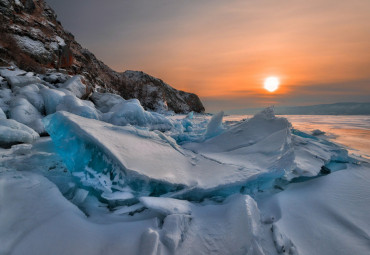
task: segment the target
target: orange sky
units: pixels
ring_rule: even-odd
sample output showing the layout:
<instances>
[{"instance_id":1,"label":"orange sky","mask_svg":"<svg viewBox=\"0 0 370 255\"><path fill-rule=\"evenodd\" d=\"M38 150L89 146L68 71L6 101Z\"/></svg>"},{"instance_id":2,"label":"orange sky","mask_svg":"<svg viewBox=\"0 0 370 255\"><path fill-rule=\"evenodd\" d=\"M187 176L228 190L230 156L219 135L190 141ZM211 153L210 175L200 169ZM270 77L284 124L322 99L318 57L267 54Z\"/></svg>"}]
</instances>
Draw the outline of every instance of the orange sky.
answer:
<instances>
[{"instance_id":1,"label":"orange sky","mask_svg":"<svg viewBox=\"0 0 370 255\"><path fill-rule=\"evenodd\" d=\"M62 22L76 37L82 44L117 71L132 70L141 70L162 79L176 88L197 93L205 104L206 110L211 111L264 106L271 104L280 105L302 105L350 101L370 101L370 0L337 1L329 0L312 0L308 1L296 0L285 1L275 0L203 0L193 1L147 0L125 1L114 0L108 4L97 0L90 0L82 5L70 2L75 6L74 10L67 9L55 0L49 0L50 4L55 8ZM281 77L281 88L272 94L263 90L263 79L271 75Z\"/></svg>"}]
</instances>

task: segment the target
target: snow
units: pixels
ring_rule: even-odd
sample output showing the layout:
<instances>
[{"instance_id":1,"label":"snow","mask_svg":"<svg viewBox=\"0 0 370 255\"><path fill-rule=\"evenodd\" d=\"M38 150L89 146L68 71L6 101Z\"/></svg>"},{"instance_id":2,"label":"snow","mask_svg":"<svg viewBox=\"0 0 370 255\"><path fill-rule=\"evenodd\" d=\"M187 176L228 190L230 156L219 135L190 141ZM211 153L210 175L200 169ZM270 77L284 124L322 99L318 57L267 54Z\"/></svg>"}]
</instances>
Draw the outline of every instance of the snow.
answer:
<instances>
[{"instance_id":1,"label":"snow","mask_svg":"<svg viewBox=\"0 0 370 255\"><path fill-rule=\"evenodd\" d=\"M191 214L191 207L189 202L181 200L173 199L174 198L152 197L140 197L139 200L144 206L153 210L157 211L162 214L166 215L175 214Z\"/></svg>"},{"instance_id":2,"label":"snow","mask_svg":"<svg viewBox=\"0 0 370 255\"><path fill-rule=\"evenodd\" d=\"M56 41L57 39L58 45L60 45L62 47L66 46L66 44L64 40L65 39L60 38L62 37L56 36Z\"/></svg>"},{"instance_id":3,"label":"snow","mask_svg":"<svg viewBox=\"0 0 370 255\"><path fill-rule=\"evenodd\" d=\"M0 147L8 147L14 144L21 143L31 143L35 141L35 140L39 138L39 136L35 131L28 127L14 120L8 119L0 119Z\"/></svg>"},{"instance_id":4,"label":"snow","mask_svg":"<svg viewBox=\"0 0 370 255\"><path fill-rule=\"evenodd\" d=\"M32 39L27 36L22 36L14 35L15 40L16 40L19 47L28 52L31 54L36 55L34 56L47 55L47 57L50 53L45 49L45 45L42 42L38 41Z\"/></svg>"},{"instance_id":5,"label":"snow","mask_svg":"<svg viewBox=\"0 0 370 255\"><path fill-rule=\"evenodd\" d=\"M370 201L368 195L370 191L370 172L368 167L352 166L348 170L336 172L326 176L302 183L293 184L284 191L273 196L261 202L261 209L264 214L269 214L275 218L274 223L275 229L289 238L301 255L308 254L367 254L369 250L370 220Z\"/></svg>"}]
</instances>

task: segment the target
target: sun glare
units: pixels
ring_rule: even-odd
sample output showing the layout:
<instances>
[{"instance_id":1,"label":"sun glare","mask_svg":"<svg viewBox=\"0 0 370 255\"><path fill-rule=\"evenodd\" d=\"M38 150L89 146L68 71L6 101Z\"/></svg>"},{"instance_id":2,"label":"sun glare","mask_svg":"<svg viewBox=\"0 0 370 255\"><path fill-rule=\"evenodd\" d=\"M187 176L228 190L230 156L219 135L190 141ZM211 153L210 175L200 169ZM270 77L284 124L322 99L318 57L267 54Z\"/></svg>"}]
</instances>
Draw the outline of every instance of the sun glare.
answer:
<instances>
[{"instance_id":1,"label":"sun glare","mask_svg":"<svg viewBox=\"0 0 370 255\"><path fill-rule=\"evenodd\" d=\"M264 88L270 92L273 92L277 90L279 86L280 82L278 78L276 77L269 77L265 79L264 84Z\"/></svg>"}]
</instances>

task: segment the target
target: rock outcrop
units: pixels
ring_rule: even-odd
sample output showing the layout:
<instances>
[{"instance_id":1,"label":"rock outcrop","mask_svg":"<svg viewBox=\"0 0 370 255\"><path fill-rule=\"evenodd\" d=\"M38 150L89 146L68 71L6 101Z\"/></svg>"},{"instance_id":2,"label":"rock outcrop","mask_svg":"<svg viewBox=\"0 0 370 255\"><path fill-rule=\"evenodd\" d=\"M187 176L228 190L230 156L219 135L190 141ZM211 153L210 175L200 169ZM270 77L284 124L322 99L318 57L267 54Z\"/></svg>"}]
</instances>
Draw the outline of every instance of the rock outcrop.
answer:
<instances>
[{"instance_id":1,"label":"rock outcrop","mask_svg":"<svg viewBox=\"0 0 370 255\"><path fill-rule=\"evenodd\" d=\"M40 73L55 70L73 75L79 74L84 76L92 87L107 92L119 93L124 99L137 98L146 109L155 110L171 110L177 113L182 113L192 111L203 112L204 108L197 95L177 90L160 80L144 73L140 72L127 71L123 73L116 72L95 57L89 50L85 49L77 42L72 34L64 29L53 10L42 0L0 0L0 66L6 66L13 63L22 69Z\"/></svg>"}]
</instances>

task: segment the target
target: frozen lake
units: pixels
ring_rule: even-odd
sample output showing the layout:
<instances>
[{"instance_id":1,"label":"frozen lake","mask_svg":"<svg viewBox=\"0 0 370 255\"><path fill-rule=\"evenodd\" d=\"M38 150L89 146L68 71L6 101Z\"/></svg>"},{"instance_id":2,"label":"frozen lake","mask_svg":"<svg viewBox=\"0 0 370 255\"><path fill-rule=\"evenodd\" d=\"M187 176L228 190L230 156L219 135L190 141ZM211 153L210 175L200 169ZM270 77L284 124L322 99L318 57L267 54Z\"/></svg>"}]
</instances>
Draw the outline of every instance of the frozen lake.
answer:
<instances>
[{"instance_id":1,"label":"frozen lake","mask_svg":"<svg viewBox=\"0 0 370 255\"><path fill-rule=\"evenodd\" d=\"M325 136L332 141L345 146L350 152L356 155L362 155L363 157L370 158L370 116L364 115L357 115L353 116L345 115L285 115L284 117L288 118L294 128L298 129L305 132L311 133L312 130L318 129L325 132ZM239 121L239 120L252 117L251 115L231 115L223 117L225 121Z\"/></svg>"}]
</instances>

